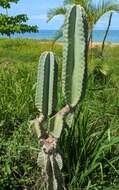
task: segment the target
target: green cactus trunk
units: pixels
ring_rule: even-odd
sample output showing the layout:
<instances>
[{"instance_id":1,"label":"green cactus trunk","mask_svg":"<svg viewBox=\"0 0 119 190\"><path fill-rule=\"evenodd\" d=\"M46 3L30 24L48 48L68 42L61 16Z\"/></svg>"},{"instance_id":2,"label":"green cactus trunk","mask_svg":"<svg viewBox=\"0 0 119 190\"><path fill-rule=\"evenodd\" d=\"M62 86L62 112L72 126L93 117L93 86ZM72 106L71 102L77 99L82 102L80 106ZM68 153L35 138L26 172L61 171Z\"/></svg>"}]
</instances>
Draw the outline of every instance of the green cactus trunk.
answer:
<instances>
[{"instance_id":1,"label":"green cactus trunk","mask_svg":"<svg viewBox=\"0 0 119 190\"><path fill-rule=\"evenodd\" d=\"M63 62L62 80L62 84L64 96L67 104L68 104L72 107L75 107L80 100L81 100L82 94L86 79L86 74L87 54L87 34L88 36L87 27L86 16L84 11L82 7L78 5L70 8L67 13L66 16L64 27L64 33L63 31L64 37L64 43Z\"/></svg>"}]
</instances>

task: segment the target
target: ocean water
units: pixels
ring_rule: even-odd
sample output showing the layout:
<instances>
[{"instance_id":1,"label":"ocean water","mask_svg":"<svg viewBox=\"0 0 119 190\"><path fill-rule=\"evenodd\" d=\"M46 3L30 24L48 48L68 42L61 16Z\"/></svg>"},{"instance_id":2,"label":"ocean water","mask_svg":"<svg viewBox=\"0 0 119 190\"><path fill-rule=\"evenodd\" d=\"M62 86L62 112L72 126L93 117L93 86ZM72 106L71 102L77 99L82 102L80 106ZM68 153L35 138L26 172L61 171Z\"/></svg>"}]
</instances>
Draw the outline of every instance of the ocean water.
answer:
<instances>
[{"instance_id":1,"label":"ocean water","mask_svg":"<svg viewBox=\"0 0 119 190\"><path fill-rule=\"evenodd\" d=\"M57 31L55 30L41 30L37 33L31 33L19 34L15 34L10 37L14 38L28 38L33 39L48 40L53 40ZM119 43L119 30L110 30L107 37L106 41L109 42ZM96 42L101 42L103 40L105 33L105 31L103 30L95 30L93 33L93 41ZM63 38L61 38L60 41L63 41ZM3 37L7 37L5 36L0 36L1 38Z\"/></svg>"}]
</instances>

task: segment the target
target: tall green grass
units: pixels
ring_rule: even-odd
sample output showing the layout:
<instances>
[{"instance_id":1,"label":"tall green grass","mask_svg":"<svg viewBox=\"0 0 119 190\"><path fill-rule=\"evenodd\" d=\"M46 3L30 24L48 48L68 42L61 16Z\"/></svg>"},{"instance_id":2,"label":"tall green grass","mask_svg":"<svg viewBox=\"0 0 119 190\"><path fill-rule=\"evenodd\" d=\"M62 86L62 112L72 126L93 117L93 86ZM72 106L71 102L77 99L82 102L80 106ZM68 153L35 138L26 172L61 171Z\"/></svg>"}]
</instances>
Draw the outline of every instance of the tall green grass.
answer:
<instances>
[{"instance_id":1,"label":"tall green grass","mask_svg":"<svg viewBox=\"0 0 119 190\"><path fill-rule=\"evenodd\" d=\"M105 83L107 88L103 87L103 89L96 89L98 84L93 84L92 88L88 89L87 94L85 100L82 105L77 108L75 115L74 122L72 125L72 130L67 131L63 138L62 143L64 145L65 159L66 175L69 182L69 189L93 189L103 189L105 185L108 187L112 184L116 186L119 182L119 154L118 150L119 142L119 117L118 119L119 112L118 108L119 102L119 98L117 98L117 89L113 90L111 94L109 88Z\"/></svg>"},{"instance_id":2,"label":"tall green grass","mask_svg":"<svg viewBox=\"0 0 119 190\"><path fill-rule=\"evenodd\" d=\"M118 189L119 185L119 102L119 59L118 54L119 50L118 46L113 48L106 46L105 53L103 60L99 55L99 48L95 48L93 51L93 57L89 56L88 75L88 84L85 98L82 104L77 108L71 129L65 128L61 141L63 149L64 164L64 168L63 168L67 186L69 190L99 190ZM42 42L35 40L17 40L19 39L11 40L1 39L0 42L0 169L0 190L4 190L8 189L13 190L37 190L41 189L42 181L40 178L40 168L37 167L36 161L39 150L39 146L37 140L30 132L28 125L29 120L33 119L38 113L34 105L34 101L37 66L40 54L44 51L52 49L52 42ZM56 44L54 50L58 57L59 64L61 67L62 59L62 44ZM63 103L59 101L59 106Z\"/></svg>"}]
</instances>

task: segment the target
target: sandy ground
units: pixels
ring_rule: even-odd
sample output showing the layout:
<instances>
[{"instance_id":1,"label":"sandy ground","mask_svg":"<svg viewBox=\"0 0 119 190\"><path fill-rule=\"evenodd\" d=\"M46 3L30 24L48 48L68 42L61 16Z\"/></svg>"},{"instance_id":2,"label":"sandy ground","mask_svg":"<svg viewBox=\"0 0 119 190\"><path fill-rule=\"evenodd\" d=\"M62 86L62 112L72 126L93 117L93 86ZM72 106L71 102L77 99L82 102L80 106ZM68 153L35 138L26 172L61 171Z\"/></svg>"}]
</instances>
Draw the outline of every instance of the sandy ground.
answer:
<instances>
[{"instance_id":1,"label":"sandy ground","mask_svg":"<svg viewBox=\"0 0 119 190\"><path fill-rule=\"evenodd\" d=\"M91 48L93 48L102 46L102 43L100 42L94 42L88 46ZM106 42L105 45L111 47L115 47L119 46L119 43Z\"/></svg>"},{"instance_id":2,"label":"sandy ground","mask_svg":"<svg viewBox=\"0 0 119 190\"><path fill-rule=\"evenodd\" d=\"M101 47L102 46L102 42L93 42L93 43L89 45L89 48ZM106 42L105 45L106 46L112 47L116 47L119 46L119 43ZM63 45L63 42L58 42L57 40L56 44L61 45ZM52 41L40 41L44 43L45 42L46 43L50 43L48 42L52 43Z\"/></svg>"}]
</instances>

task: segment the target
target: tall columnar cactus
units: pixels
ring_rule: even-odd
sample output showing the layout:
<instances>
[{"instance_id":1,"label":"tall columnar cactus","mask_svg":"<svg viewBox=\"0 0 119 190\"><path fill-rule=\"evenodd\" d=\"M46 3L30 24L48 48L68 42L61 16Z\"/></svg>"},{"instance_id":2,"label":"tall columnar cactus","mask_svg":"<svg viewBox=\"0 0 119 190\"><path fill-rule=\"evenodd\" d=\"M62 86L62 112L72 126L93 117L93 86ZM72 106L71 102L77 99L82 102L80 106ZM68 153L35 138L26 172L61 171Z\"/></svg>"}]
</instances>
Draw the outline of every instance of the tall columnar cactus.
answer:
<instances>
[{"instance_id":1,"label":"tall columnar cactus","mask_svg":"<svg viewBox=\"0 0 119 190\"><path fill-rule=\"evenodd\" d=\"M63 128L64 123L64 119L77 105L80 101L84 90L86 78L86 73L87 51L87 27L86 16L83 8L78 5L77 6L73 6L67 11L64 27L64 50L63 55L62 80L62 85L63 93L65 100L65 106L60 110L56 114L57 98L58 71L58 66L56 62L56 58L52 52L45 52L41 55L40 60L38 67L38 73L36 89L36 93L35 104L40 113L40 117L30 122L39 139L42 145L42 149L38 157L38 165L43 168L43 173L45 177L48 189L49 190L63 190L65 189L61 172L63 164L62 163L62 158L59 150L58 141L61 135ZM47 130L45 129L44 124L48 126Z\"/></svg>"},{"instance_id":2,"label":"tall columnar cactus","mask_svg":"<svg viewBox=\"0 0 119 190\"><path fill-rule=\"evenodd\" d=\"M87 24L85 12L81 6L77 5L78 6L74 6L67 11L64 27L64 42L63 61L62 80L62 84L63 92L65 99L66 103L72 107L75 107L77 104L81 99L83 93L86 77L85 78L86 72L87 52L87 37L88 33L87 28Z\"/></svg>"}]
</instances>

